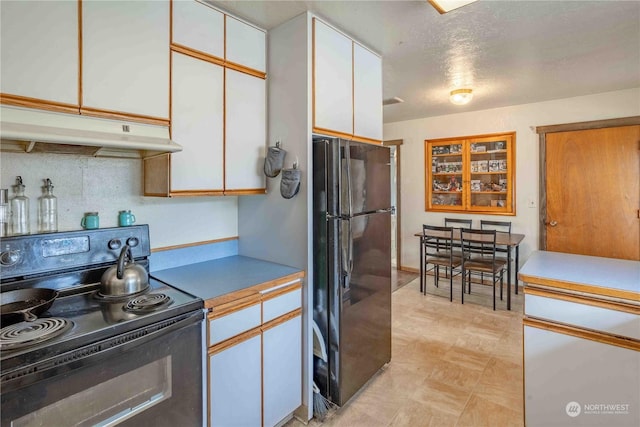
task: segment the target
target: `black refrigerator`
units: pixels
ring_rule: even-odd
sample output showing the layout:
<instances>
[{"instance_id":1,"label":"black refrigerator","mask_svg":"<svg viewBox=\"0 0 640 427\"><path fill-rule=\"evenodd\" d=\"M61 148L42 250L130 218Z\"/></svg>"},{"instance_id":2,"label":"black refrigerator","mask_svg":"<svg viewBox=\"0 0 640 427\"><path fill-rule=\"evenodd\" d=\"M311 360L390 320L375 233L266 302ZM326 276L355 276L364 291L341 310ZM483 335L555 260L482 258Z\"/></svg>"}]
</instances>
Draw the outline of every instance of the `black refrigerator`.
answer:
<instances>
[{"instance_id":1,"label":"black refrigerator","mask_svg":"<svg viewBox=\"0 0 640 427\"><path fill-rule=\"evenodd\" d=\"M344 405L391 357L391 216L395 209L391 206L390 169L390 150L386 147L334 138L313 136L313 239L314 261L313 273L314 335L314 381L323 396L340 406Z\"/></svg>"}]
</instances>

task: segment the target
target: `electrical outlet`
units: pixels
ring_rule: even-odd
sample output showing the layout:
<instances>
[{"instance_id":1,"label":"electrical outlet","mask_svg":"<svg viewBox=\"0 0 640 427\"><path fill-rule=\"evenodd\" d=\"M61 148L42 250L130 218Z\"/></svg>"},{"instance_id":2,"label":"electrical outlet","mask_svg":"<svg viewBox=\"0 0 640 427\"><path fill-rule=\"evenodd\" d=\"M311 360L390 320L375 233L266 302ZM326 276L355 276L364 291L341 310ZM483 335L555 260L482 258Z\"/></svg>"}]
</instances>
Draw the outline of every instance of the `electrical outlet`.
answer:
<instances>
[{"instance_id":1,"label":"electrical outlet","mask_svg":"<svg viewBox=\"0 0 640 427\"><path fill-rule=\"evenodd\" d=\"M527 206L530 208L536 208L536 201L535 199L530 197L527 201Z\"/></svg>"}]
</instances>

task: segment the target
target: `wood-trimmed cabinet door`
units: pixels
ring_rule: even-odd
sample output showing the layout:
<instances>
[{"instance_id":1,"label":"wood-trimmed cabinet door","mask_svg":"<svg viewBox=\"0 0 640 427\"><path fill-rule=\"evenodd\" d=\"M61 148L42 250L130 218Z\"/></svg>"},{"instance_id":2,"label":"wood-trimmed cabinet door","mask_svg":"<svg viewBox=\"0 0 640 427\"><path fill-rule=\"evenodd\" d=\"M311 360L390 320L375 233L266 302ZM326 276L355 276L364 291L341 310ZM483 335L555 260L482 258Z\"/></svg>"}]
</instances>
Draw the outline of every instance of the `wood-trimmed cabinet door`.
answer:
<instances>
[{"instance_id":1,"label":"wood-trimmed cabinet door","mask_svg":"<svg viewBox=\"0 0 640 427\"><path fill-rule=\"evenodd\" d=\"M121 113L169 121L169 67L170 17L168 1L83 1L82 6L82 56L83 60L82 75L82 109L89 113L93 110Z\"/></svg>"},{"instance_id":2,"label":"wood-trimmed cabinet door","mask_svg":"<svg viewBox=\"0 0 640 427\"><path fill-rule=\"evenodd\" d=\"M67 112L78 112L79 59L78 3L73 1L55 2L3 1L1 6L0 39L1 44L0 53L0 91L3 95L3 103L6 95L33 98L37 105L37 100L62 104L72 109Z\"/></svg>"},{"instance_id":3,"label":"wood-trimmed cabinet door","mask_svg":"<svg viewBox=\"0 0 640 427\"><path fill-rule=\"evenodd\" d=\"M190 57L176 52L172 52L172 116L171 133L172 139L183 147L183 151L171 155L171 193L182 192L223 192L224 153L223 131L224 89L224 70L222 66Z\"/></svg>"},{"instance_id":4,"label":"wood-trimmed cabinet door","mask_svg":"<svg viewBox=\"0 0 640 427\"><path fill-rule=\"evenodd\" d=\"M381 141L383 137L383 103L382 84L382 58L357 43L353 43L353 60L354 126L353 132L355 136L378 141Z\"/></svg>"},{"instance_id":5,"label":"wood-trimmed cabinet door","mask_svg":"<svg viewBox=\"0 0 640 427\"><path fill-rule=\"evenodd\" d=\"M329 130L348 136L353 135L353 66L352 55L353 43L351 39L314 17L313 22L314 31L313 62L313 125L315 133Z\"/></svg>"},{"instance_id":6,"label":"wood-trimmed cabinet door","mask_svg":"<svg viewBox=\"0 0 640 427\"><path fill-rule=\"evenodd\" d=\"M254 70L264 73L266 70L266 36L265 32L228 15L226 17L226 61Z\"/></svg>"},{"instance_id":7,"label":"wood-trimmed cabinet door","mask_svg":"<svg viewBox=\"0 0 640 427\"><path fill-rule=\"evenodd\" d=\"M301 353L302 343L301 330L302 332L301 314L298 315L263 332L263 373L264 427L270 427L276 425L295 410L301 403L301 389L302 357Z\"/></svg>"},{"instance_id":8,"label":"wood-trimmed cabinet door","mask_svg":"<svg viewBox=\"0 0 640 427\"><path fill-rule=\"evenodd\" d=\"M248 426L261 426L262 420L262 391L261 336L260 333L218 352L209 353L209 419L211 427Z\"/></svg>"},{"instance_id":9,"label":"wood-trimmed cabinet door","mask_svg":"<svg viewBox=\"0 0 640 427\"><path fill-rule=\"evenodd\" d=\"M224 40L225 36L224 25L225 15L221 12L203 3L193 0L189 1L172 1L172 43L181 46L224 60Z\"/></svg>"},{"instance_id":10,"label":"wood-trimmed cabinet door","mask_svg":"<svg viewBox=\"0 0 640 427\"><path fill-rule=\"evenodd\" d=\"M266 146L266 83L264 79L227 68L225 82L226 87L225 122L225 194L235 195L248 194L259 194L265 192L265 176L263 171Z\"/></svg>"}]
</instances>

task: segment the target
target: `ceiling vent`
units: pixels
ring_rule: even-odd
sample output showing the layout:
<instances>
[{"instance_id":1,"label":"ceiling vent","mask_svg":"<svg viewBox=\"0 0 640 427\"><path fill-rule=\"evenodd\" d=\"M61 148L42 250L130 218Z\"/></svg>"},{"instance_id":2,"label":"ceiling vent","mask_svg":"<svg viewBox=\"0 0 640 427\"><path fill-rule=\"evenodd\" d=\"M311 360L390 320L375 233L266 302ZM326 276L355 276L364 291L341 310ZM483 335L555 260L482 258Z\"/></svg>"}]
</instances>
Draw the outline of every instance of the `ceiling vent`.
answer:
<instances>
[{"instance_id":1,"label":"ceiling vent","mask_svg":"<svg viewBox=\"0 0 640 427\"><path fill-rule=\"evenodd\" d=\"M390 98L383 100L383 106L391 105L401 103L405 102L404 101L404 100L398 97L392 97L394 98Z\"/></svg>"}]
</instances>

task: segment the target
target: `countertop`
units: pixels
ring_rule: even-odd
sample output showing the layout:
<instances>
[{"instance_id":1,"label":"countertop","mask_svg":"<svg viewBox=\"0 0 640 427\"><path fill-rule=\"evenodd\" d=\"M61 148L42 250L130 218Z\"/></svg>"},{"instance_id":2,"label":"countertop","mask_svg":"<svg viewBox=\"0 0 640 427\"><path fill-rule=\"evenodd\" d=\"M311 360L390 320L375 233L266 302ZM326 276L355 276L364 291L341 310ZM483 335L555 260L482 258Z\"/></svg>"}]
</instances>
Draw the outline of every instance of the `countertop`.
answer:
<instances>
[{"instance_id":1,"label":"countertop","mask_svg":"<svg viewBox=\"0 0 640 427\"><path fill-rule=\"evenodd\" d=\"M532 253L524 265L519 271L519 278L527 284L541 285L566 290L629 300L637 303L640 302L640 261L625 260L572 254L544 251L537 251Z\"/></svg>"},{"instance_id":2,"label":"countertop","mask_svg":"<svg viewBox=\"0 0 640 427\"><path fill-rule=\"evenodd\" d=\"M223 258L152 272L151 276L172 286L203 299L207 308L212 308L218 305L262 291L304 277L304 272L297 268L243 256L231 256Z\"/></svg>"}]
</instances>

